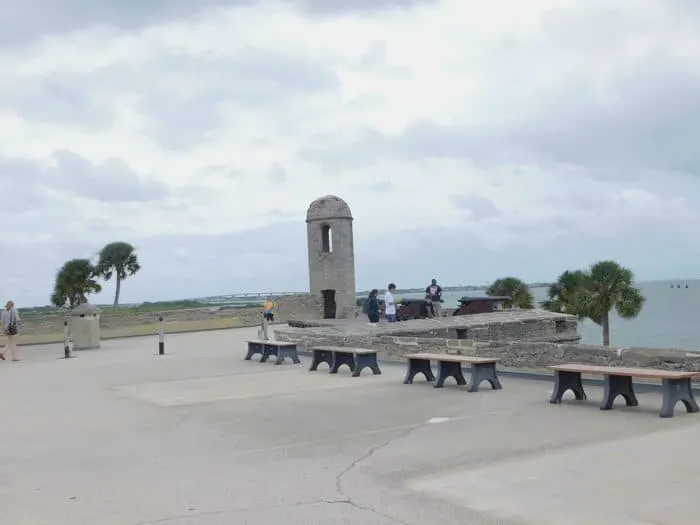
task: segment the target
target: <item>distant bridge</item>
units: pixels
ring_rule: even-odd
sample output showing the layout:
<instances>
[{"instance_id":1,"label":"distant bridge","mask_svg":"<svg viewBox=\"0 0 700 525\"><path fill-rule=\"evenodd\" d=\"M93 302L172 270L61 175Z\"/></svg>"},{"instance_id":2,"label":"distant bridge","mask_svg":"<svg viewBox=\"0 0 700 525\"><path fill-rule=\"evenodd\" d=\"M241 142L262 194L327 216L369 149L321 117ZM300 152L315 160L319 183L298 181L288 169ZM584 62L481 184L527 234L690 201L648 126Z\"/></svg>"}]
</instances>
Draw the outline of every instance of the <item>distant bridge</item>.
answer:
<instances>
[{"instance_id":1,"label":"distant bridge","mask_svg":"<svg viewBox=\"0 0 700 525\"><path fill-rule=\"evenodd\" d=\"M271 296L277 297L284 296L290 296L307 295L310 293L307 291L305 292L256 292L240 293L222 296L221 297L231 298L235 299L256 298L266 297Z\"/></svg>"}]
</instances>

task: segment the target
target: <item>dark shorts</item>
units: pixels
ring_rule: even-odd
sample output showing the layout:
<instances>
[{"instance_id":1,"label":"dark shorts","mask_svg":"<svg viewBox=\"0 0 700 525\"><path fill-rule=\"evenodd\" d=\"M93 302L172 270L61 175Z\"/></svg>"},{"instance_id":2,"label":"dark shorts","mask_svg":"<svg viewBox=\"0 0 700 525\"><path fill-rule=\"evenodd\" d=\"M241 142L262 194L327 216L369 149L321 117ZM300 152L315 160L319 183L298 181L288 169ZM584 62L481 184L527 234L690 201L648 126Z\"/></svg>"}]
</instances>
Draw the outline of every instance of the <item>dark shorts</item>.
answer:
<instances>
[{"instance_id":1,"label":"dark shorts","mask_svg":"<svg viewBox=\"0 0 700 525\"><path fill-rule=\"evenodd\" d=\"M274 321L274 314L271 312L265 312L263 315L266 320L270 321Z\"/></svg>"}]
</instances>

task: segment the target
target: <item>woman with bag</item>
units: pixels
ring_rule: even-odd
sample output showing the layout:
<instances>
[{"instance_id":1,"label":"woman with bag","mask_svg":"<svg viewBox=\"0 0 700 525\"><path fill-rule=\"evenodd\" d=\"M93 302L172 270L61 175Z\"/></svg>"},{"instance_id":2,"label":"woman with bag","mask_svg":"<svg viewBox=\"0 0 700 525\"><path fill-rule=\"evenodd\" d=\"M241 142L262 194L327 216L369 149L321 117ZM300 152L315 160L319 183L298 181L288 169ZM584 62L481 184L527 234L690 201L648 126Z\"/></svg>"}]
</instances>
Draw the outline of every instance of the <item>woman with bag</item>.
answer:
<instances>
[{"instance_id":1,"label":"woman with bag","mask_svg":"<svg viewBox=\"0 0 700 525\"><path fill-rule=\"evenodd\" d=\"M6 304L5 308L0 315L0 320L4 334L7 338L7 343L5 349L0 355L0 359L5 360L5 353L9 350L12 361L19 361L17 354L16 338L19 332L18 324L20 320L20 317L15 307L14 301L10 300Z\"/></svg>"},{"instance_id":2,"label":"woman with bag","mask_svg":"<svg viewBox=\"0 0 700 525\"><path fill-rule=\"evenodd\" d=\"M365 312L368 316L370 324L375 325L379 322L380 312L380 308L378 298L378 289L372 289L367 299L365 299L364 308Z\"/></svg>"}]
</instances>

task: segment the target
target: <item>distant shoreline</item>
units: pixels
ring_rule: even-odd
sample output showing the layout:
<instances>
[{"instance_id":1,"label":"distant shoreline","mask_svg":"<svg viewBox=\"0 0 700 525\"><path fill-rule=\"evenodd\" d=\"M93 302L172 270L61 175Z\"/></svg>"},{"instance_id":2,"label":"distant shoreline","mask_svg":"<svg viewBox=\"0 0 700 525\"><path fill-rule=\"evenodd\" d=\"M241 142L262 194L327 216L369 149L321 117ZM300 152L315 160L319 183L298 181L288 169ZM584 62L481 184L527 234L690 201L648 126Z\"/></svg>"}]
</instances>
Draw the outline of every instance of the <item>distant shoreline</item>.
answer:
<instances>
[{"instance_id":1,"label":"distant shoreline","mask_svg":"<svg viewBox=\"0 0 700 525\"><path fill-rule=\"evenodd\" d=\"M279 297L305 296L309 294L308 290L304 292L278 292L285 295L279 295L275 292L259 292L226 294L189 299L154 301L147 301L140 303L122 304L115 308L109 304L97 304L104 312L117 312L125 314L138 313L153 313L202 308L217 309L236 309L255 308L260 306L268 296ZM20 305L19 309L23 315L28 316L68 313L69 309L60 309L53 306L38 306L24 307ZM442 286L443 293L466 291L485 290L488 285L465 285L463 286ZM695 279L676 279L674 280L640 281L639 284L666 283L680 284L684 285ZM397 295L424 293L425 287L415 287L404 289L397 289ZM528 288L533 289L546 288L553 283L547 282L533 282L527 284ZM360 290L356 292L358 298L367 296L370 290Z\"/></svg>"}]
</instances>

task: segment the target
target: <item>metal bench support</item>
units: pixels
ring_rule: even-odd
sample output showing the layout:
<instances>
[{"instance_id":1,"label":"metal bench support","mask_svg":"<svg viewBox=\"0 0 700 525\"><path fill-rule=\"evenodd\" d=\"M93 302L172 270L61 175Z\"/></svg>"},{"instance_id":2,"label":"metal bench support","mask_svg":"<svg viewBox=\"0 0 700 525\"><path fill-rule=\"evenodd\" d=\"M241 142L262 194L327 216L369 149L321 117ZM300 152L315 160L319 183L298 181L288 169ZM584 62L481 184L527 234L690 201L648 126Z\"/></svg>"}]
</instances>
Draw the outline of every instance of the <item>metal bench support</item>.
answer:
<instances>
[{"instance_id":1,"label":"metal bench support","mask_svg":"<svg viewBox=\"0 0 700 525\"><path fill-rule=\"evenodd\" d=\"M266 362L270 356L274 356L278 357L278 352L279 348L275 345L265 343L262 344L263 348L263 352L260 361L262 363Z\"/></svg>"},{"instance_id":2,"label":"metal bench support","mask_svg":"<svg viewBox=\"0 0 700 525\"><path fill-rule=\"evenodd\" d=\"M281 365L286 357L291 359L294 364L300 364L300 360L298 356L297 349L296 345L285 345L281 346L277 346L277 359L275 363L277 365Z\"/></svg>"},{"instance_id":3,"label":"metal bench support","mask_svg":"<svg viewBox=\"0 0 700 525\"><path fill-rule=\"evenodd\" d=\"M446 378L453 377L459 386L466 385L467 383L462 371L461 362L445 361L438 361L438 375L437 380L434 386L436 388L443 388Z\"/></svg>"},{"instance_id":4,"label":"metal bench support","mask_svg":"<svg viewBox=\"0 0 700 525\"><path fill-rule=\"evenodd\" d=\"M583 387L581 373L577 372L559 371L555 371L555 383L552 395L550 399L550 403L555 404L561 403L563 395L567 390L571 390L574 393L576 400L586 400L587 398Z\"/></svg>"},{"instance_id":5,"label":"metal bench support","mask_svg":"<svg viewBox=\"0 0 700 525\"><path fill-rule=\"evenodd\" d=\"M468 388L468 392L477 392L480 384L484 381L488 381L490 384L493 390L499 390L503 388L497 375L496 367L496 363L473 363L471 367L471 379Z\"/></svg>"},{"instance_id":6,"label":"metal bench support","mask_svg":"<svg viewBox=\"0 0 700 525\"><path fill-rule=\"evenodd\" d=\"M371 353L355 354L355 364L353 372L351 377L359 377L361 373L364 368L370 368L374 375L381 375L381 371L378 365L377 360L377 352Z\"/></svg>"},{"instance_id":7,"label":"metal bench support","mask_svg":"<svg viewBox=\"0 0 700 525\"><path fill-rule=\"evenodd\" d=\"M312 360L311 365L309 369L311 371L316 371L321 363L326 363L331 369L333 362L333 356L331 351L315 349L312 349Z\"/></svg>"},{"instance_id":8,"label":"metal bench support","mask_svg":"<svg viewBox=\"0 0 700 525\"><path fill-rule=\"evenodd\" d=\"M435 381L435 377L432 371L430 360L424 359L408 358L408 367L404 381L404 384L412 384L416 375L420 373L423 374L427 382L431 382Z\"/></svg>"},{"instance_id":9,"label":"metal bench support","mask_svg":"<svg viewBox=\"0 0 700 525\"><path fill-rule=\"evenodd\" d=\"M262 344L257 342L248 342L248 350L244 360L251 360L253 355L258 354L264 355L264 349Z\"/></svg>"},{"instance_id":10,"label":"metal bench support","mask_svg":"<svg viewBox=\"0 0 700 525\"><path fill-rule=\"evenodd\" d=\"M353 373L355 369L355 365L354 354L351 352L346 352L334 351L333 354L332 364L329 373L333 374L337 374L339 369L343 365L347 365Z\"/></svg>"},{"instance_id":11,"label":"metal bench support","mask_svg":"<svg viewBox=\"0 0 700 525\"><path fill-rule=\"evenodd\" d=\"M692 391L692 386L690 378L682 379L662 379L662 392L663 396L662 407L660 413L660 417L665 418L673 417L675 406L679 401L683 403L688 413L697 413L699 408Z\"/></svg>"},{"instance_id":12,"label":"metal bench support","mask_svg":"<svg viewBox=\"0 0 700 525\"><path fill-rule=\"evenodd\" d=\"M624 397L627 407L635 407L639 404L633 389L632 377L628 376L604 375L604 392L603 401L600 408L602 410L612 410L615 399L619 396Z\"/></svg>"}]
</instances>

